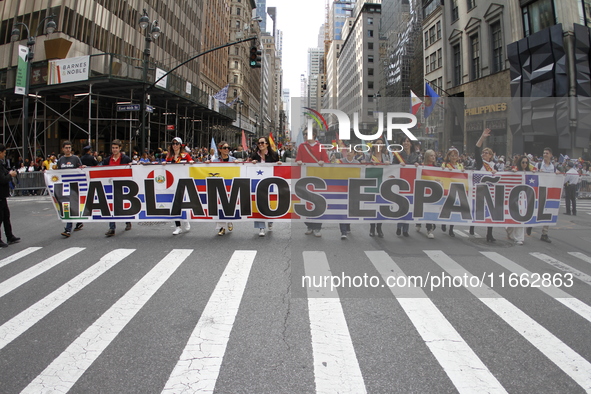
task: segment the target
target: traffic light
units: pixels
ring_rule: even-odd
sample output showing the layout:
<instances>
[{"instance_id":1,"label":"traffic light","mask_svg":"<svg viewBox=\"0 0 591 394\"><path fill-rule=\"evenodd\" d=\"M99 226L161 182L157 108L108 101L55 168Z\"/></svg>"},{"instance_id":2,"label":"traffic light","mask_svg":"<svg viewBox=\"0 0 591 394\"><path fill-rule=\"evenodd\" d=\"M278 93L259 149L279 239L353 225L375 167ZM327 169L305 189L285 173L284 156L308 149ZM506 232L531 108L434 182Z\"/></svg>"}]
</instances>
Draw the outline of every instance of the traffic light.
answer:
<instances>
[{"instance_id":1,"label":"traffic light","mask_svg":"<svg viewBox=\"0 0 591 394\"><path fill-rule=\"evenodd\" d=\"M261 62L262 58L261 57L262 53L256 46L252 46L250 50L250 53L249 64L251 68L260 68L261 66Z\"/></svg>"}]
</instances>

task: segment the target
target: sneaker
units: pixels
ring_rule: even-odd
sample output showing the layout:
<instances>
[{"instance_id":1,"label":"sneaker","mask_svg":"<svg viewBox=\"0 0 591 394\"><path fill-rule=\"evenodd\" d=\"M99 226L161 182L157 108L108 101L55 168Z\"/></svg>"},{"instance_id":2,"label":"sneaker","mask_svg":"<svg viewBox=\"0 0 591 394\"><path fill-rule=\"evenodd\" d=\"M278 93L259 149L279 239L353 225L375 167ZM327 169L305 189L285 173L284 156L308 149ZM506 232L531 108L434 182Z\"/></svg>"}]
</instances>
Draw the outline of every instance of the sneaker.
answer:
<instances>
[{"instance_id":1,"label":"sneaker","mask_svg":"<svg viewBox=\"0 0 591 394\"><path fill-rule=\"evenodd\" d=\"M264 237L265 235L265 229L263 228L261 228L259 232L259 237Z\"/></svg>"},{"instance_id":2,"label":"sneaker","mask_svg":"<svg viewBox=\"0 0 591 394\"><path fill-rule=\"evenodd\" d=\"M419 224L418 223L415 227L416 231L419 232L421 231L421 225Z\"/></svg>"},{"instance_id":3,"label":"sneaker","mask_svg":"<svg viewBox=\"0 0 591 394\"><path fill-rule=\"evenodd\" d=\"M66 237L70 237L71 236L71 232L67 230L65 230L60 234Z\"/></svg>"},{"instance_id":4,"label":"sneaker","mask_svg":"<svg viewBox=\"0 0 591 394\"><path fill-rule=\"evenodd\" d=\"M127 231L131 230L132 226L132 224L128 222L126 225L125 230L126 231Z\"/></svg>"},{"instance_id":5,"label":"sneaker","mask_svg":"<svg viewBox=\"0 0 591 394\"><path fill-rule=\"evenodd\" d=\"M114 236L115 235L115 231L114 229L110 229L104 234L108 237Z\"/></svg>"},{"instance_id":6,"label":"sneaker","mask_svg":"<svg viewBox=\"0 0 591 394\"><path fill-rule=\"evenodd\" d=\"M218 236L222 236L225 235L225 229L223 226L218 232Z\"/></svg>"},{"instance_id":7,"label":"sneaker","mask_svg":"<svg viewBox=\"0 0 591 394\"><path fill-rule=\"evenodd\" d=\"M431 232L429 232L427 236L429 239L434 239L434 234Z\"/></svg>"},{"instance_id":8,"label":"sneaker","mask_svg":"<svg viewBox=\"0 0 591 394\"><path fill-rule=\"evenodd\" d=\"M82 229L84 225L82 224L84 223L77 223L74 229L74 231L78 231Z\"/></svg>"},{"instance_id":9,"label":"sneaker","mask_svg":"<svg viewBox=\"0 0 591 394\"><path fill-rule=\"evenodd\" d=\"M400 236L402 232L400 228L397 228L396 233L397 236Z\"/></svg>"},{"instance_id":10,"label":"sneaker","mask_svg":"<svg viewBox=\"0 0 591 394\"><path fill-rule=\"evenodd\" d=\"M177 228L173 231L173 235L177 235L182 233L182 228L180 227L175 227Z\"/></svg>"},{"instance_id":11,"label":"sneaker","mask_svg":"<svg viewBox=\"0 0 591 394\"><path fill-rule=\"evenodd\" d=\"M521 241L515 241L515 244L518 245L523 245L523 242Z\"/></svg>"},{"instance_id":12,"label":"sneaker","mask_svg":"<svg viewBox=\"0 0 591 394\"><path fill-rule=\"evenodd\" d=\"M403 232L403 236L405 237L409 237L409 233L407 232Z\"/></svg>"},{"instance_id":13,"label":"sneaker","mask_svg":"<svg viewBox=\"0 0 591 394\"><path fill-rule=\"evenodd\" d=\"M526 234L529 236L531 236L532 231L532 227L528 227L527 229L526 227Z\"/></svg>"},{"instance_id":14,"label":"sneaker","mask_svg":"<svg viewBox=\"0 0 591 394\"><path fill-rule=\"evenodd\" d=\"M542 235L540 239L545 242L550 243L551 243L551 241L548 236L549 235L545 234L543 235Z\"/></svg>"},{"instance_id":15,"label":"sneaker","mask_svg":"<svg viewBox=\"0 0 591 394\"><path fill-rule=\"evenodd\" d=\"M13 236L7 240L9 245L12 244L14 244L20 242L21 238Z\"/></svg>"},{"instance_id":16,"label":"sneaker","mask_svg":"<svg viewBox=\"0 0 591 394\"><path fill-rule=\"evenodd\" d=\"M233 224L230 222L228 222L227 227L228 227L228 231L233 231Z\"/></svg>"},{"instance_id":17,"label":"sneaker","mask_svg":"<svg viewBox=\"0 0 591 394\"><path fill-rule=\"evenodd\" d=\"M268 230L269 232L273 231L273 223L268 223Z\"/></svg>"},{"instance_id":18,"label":"sneaker","mask_svg":"<svg viewBox=\"0 0 591 394\"><path fill-rule=\"evenodd\" d=\"M469 234L471 235L475 235L475 230L473 226L472 225L469 229Z\"/></svg>"},{"instance_id":19,"label":"sneaker","mask_svg":"<svg viewBox=\"0 0 591 394\"><path fill-rule=\"evenodd\" d=\"M319 237L323 236L321 234L321 230L314 230L314 235L315 237Z\"/></svg>"},{"instance_id":20,"label":"sneaker","mask_svg":"<svg viewBox=\"0 0 591 394\"><path fill-rule=\"evenodd\" d=\"M308 229L305 233L305 235L310 235L315 231L312 229L308 228Z\"/></svg>"},{"instance_id":21,"label":"sneaker","mask_svg":"<svg viewBox=\"0 0 591 394\"><path fill-rule=\"evenodd\" d=\"M182 224L182 230L186 232L190 231L191 227L189 222L186 222Z\"/></svg>"},{"instance_id":22,"label":"sneaker","mask_svg":"<svg viewBox=\"0 0 591 394\"><path fill-rule=\"evenodd\" d=\"M347 235L343 233L342 235L341 233L341 240L346 240L347 239Z\"/></svg>"},{"instance_id":23,"label":"sneaker","mask_svg":"<svg viewBox=\"0 0 591 394\"><path fill-rule=\"evenodd\" d=\"M4 248L9 246L8 244L0 240L0 248Z\"/></svg>"}]
</instances>

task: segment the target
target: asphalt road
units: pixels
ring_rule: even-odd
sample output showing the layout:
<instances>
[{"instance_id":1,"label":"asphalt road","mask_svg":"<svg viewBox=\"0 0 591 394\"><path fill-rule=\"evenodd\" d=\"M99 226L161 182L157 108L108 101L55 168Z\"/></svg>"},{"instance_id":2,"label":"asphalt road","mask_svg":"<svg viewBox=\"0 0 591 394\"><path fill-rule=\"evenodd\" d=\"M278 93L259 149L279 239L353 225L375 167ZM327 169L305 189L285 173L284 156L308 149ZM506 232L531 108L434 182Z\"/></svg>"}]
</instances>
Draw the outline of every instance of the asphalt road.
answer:
<instances>
[{"instance_id":1,"label":"asphalt road","mask_svg":"<svg viewBox=\"0 0 591 394\"><path fill-rule=\"evenodd\" d=\"M149 393L157 392L284 393L342 392L407 393L498 391L547 393L591 391L591 200L579 200L578 216L560 215L558 226L550 228L551 245L540 241L540 229L535 229L522 247L507 241L504 229L495 229L496 244L485 243L485 228L477 228L477 237L469 236L467 227L457 227L454 239L438 228L432 241L412 226L409 238L395 236L395 225L384 224L385 238L368 237L369 226L353 226L348 240L341 240L337 223L323 226L322 237L306 236L303 224L275 223L274 230L261 239L251 223L236 223L233 232L218 237L213 223L193 223L191 232L174 236L172 222L134 223L130 232L120 223L115 237L106 238L107 223L89 223L66 239L60 235L63 228L48 197L16 197L9 200L14 231L23 241L0 250L0 392Z\"/></svg>"}]
</instances>

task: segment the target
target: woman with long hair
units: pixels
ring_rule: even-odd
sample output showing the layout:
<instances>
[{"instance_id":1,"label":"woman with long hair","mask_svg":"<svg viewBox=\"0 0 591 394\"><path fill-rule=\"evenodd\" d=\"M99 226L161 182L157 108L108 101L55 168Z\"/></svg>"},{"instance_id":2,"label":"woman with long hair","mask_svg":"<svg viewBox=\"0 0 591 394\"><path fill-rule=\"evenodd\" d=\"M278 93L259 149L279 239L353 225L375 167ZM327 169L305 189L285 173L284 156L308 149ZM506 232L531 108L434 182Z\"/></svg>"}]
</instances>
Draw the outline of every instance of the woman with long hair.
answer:
<instances>
[{"instance_id":1,"label":"woman with long hair","mask_svg":"<svg viewBox=\"0 0 591 394\"><path fill-rule=\"evenodd\" d=\"M425 166L437 167L437 157L435 151L430 149L425 151L422 165ZM427 234L428 239L434 239L434 231L436 228L436 224L426 223ZM420 223L415 226L418 233L422 227Z\"/></svg>"},{"instance_id":2,"label":"woman with long hair","mask_svg":"<svg viewBox=\"0 0 591 394\"><path fill-rule=\"evenodd\" d=\"M259 137L257 142L257 146L255 150L250 157L250 161L253 163L276 163L280 164L283 162L280 161L279 154L270 146L269 141L266 137ZM264 238L266 227L266 222L260 221L254 221L254 228L259 230L259 236ZM269 221L268 226L268 231L272 231L273 227L273 223Z\"/></svg>"},{"instance_id":3,"label":"woman with long hair","mask_svg":"<svg viewBox=\"0 0 591 394\"><path fill-rule=\"evenodd\" d=\"M402 151L398 152L393 152L393 164L399 164L403 166L410 165L414 165L418 167L420 161L420 157L418 153L414 150L413 144L408 136L404 135L401 139L399 144L403 147ZM405 237L409 236L409 223L398 223L397 226L396 235L400 236L402 232Z\"/></svg>"},{"instance_id":4,"label":"woman with long hair","mask_svg":"<svg viewBox=\"0 0 591 394\"><path fill-rule=\"evenodd\" d=\"M191 155L185 151L182 141L180 137L174 137L169 147L167 156L164 164L169 163L188 163L193 162ZM183 221L181 226L181 221L175 221L176 228L173 232L173 235L177 235L182 233L190 231L190 225L189 221Z\"/></svg>"},{"instance_id":5,"label":"woman with long hair","mask_svg":"<svg viewBox=\"0 0 591 394\"><path fill-rule=\"evenodd\" d=\"M235 158L230 155L230 148L229 144L225 141L221 141L218 145L218 156L213 158L212 160L206 160L205 163L216 162L234 162ZM232 222L216 222L216 231L218 232L218 236L223 236L226 232L226 227L230 231L234 230Z\"/></svg>"},{"instance_id":6,"label":"woman with long hair","mask_svg":"<svg viewBox=\"0 0 591 394\"><path fill-rule=\"evenodd\" d=\"M452 170L459 170L464 171L464 167L462 163L460 163L459 158L459 152L455 147L451 147L448 151L443 161L442 168ZM455 237L454 229L454 225L449 225L449 234L451 237ZM446 232L446 226L444 223L442 226L442 231Z\"/></svg>"}]
</instances>

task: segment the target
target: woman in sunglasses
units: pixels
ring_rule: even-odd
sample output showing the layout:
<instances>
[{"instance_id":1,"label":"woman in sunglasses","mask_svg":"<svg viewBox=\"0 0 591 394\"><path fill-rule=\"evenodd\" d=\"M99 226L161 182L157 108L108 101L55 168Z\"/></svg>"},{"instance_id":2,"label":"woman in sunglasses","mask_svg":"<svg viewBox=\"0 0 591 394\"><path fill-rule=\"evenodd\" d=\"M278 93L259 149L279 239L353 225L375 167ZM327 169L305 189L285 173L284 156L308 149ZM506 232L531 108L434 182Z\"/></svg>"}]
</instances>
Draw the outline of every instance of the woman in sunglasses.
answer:
<instances>
[{"instance_id":1,"label":"woman in sunglasses","mask_svg":"<svg viewBox=\"0 0 591 394\"><path fill-rule=\"evenodd\" d=\"M210 160L205 161L205 163L216 162L234 162L235 158L230 155L230 148L229 144L225 141L221 141L218 145L218 156ZM233 224L230 222L216 222L216 230L219 236L223 236L226 232L226 227L229 231L233 231Z\"/></svg>"},{"instance_id":2,"label":"woman in sunglasses","mask_svg":"<svg viewBox=\"0 0 591 394\"><path fill-rule=\"evenodd\" d=\"M190 154L186 152L182 144L182 140L178 137L174 137L172 141L167 154L165 163L186 163L193 162L192 158ZM176 229L173 231L173 235L177 235L182 233L190 231L190 223L187 221L183 221L181 228L181 221L175 221Z\"/></svg>"},{"instance_id":3,"label":"woman in sunglasses","mask_svg":"<svg viewBox=\"0 0 591 394\"><path fill-rule=\"evenodd\" d=\"M442 168L452 170L459 170L464 171L464 166L459 160L459 151L455 147L451 147L448 151L444 159L442 166ZM449 234L451 237L455 237L454 229L454 225L449 225ZM446 225L442 223L442 231L446 232Z\"/></svg>"},{"instance_id":4,"label":"woman in sunglasses","mask_svg":"<svg viewBox=\"0 0 591 394\"><path fill-rule=\"evenodd\" d=\"M269 141L266 137L258 138L257 146L250 158L251 163L276 163L281 164L281 162L278 153L270 146ZM254 221L254 228L259 230L259 236L264 238L266 227L266 222L260 221ZM268 226L268 230L272 231L273 227L273 223L269 221Z\"/></svg>"}]
</instances>

